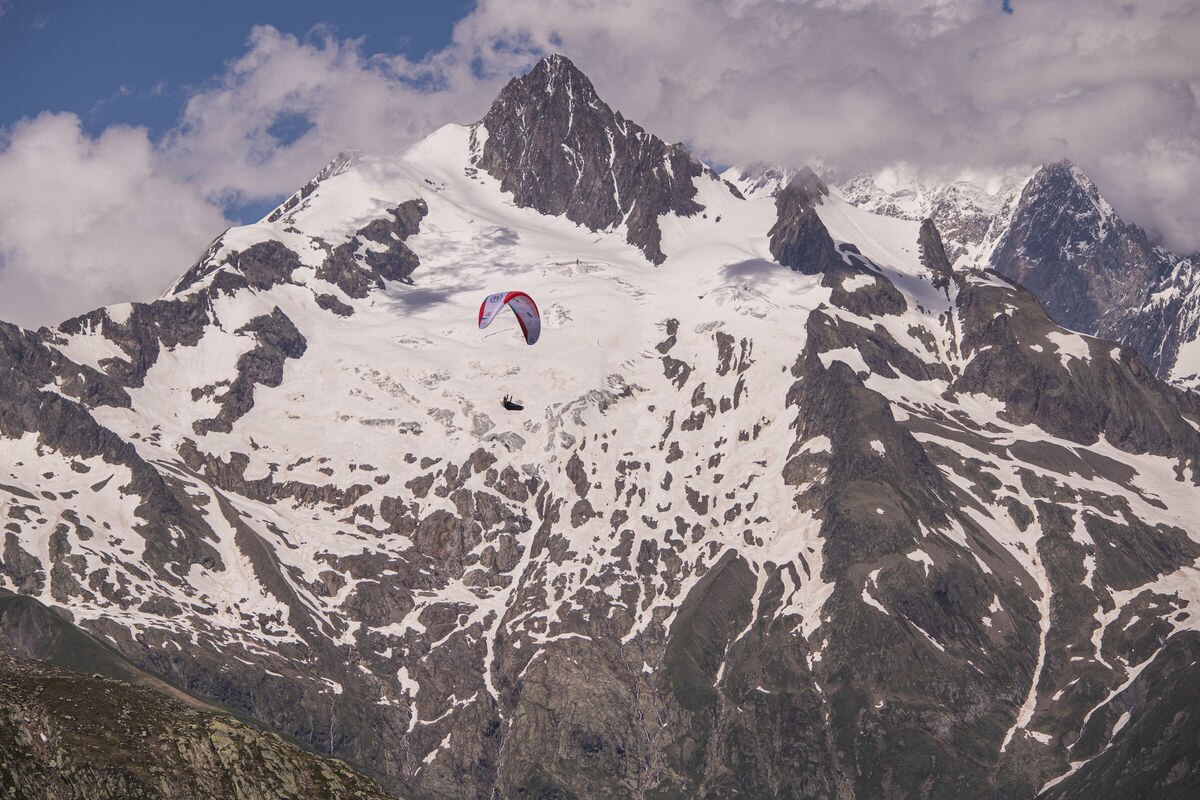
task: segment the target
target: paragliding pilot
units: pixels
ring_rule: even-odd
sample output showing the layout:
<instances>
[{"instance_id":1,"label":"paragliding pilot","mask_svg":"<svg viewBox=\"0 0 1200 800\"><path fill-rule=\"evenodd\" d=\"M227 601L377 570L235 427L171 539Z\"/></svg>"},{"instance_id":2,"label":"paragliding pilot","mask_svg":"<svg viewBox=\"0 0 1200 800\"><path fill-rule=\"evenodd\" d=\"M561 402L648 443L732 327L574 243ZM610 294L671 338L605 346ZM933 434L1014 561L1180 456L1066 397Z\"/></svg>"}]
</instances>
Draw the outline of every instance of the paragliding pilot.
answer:
<instances>
[{"instance_id":1,"label":"paragliding pilot","mask_svg":"<svg viewBox=\"0 0 1200 800\"><path fill-rule=\"evenodd\" d=\"M526 344L533 345L538 341L541 331L541 318L536 304L528 294L518 291L510 291L489 294L481 304L478 315L478 325L481 330L488 327L497 314L506 306L512 310L523 334ZM502 400L503 409L510 411L523 411L524 406L506 394Z\"/></svg>"}]
</instances>

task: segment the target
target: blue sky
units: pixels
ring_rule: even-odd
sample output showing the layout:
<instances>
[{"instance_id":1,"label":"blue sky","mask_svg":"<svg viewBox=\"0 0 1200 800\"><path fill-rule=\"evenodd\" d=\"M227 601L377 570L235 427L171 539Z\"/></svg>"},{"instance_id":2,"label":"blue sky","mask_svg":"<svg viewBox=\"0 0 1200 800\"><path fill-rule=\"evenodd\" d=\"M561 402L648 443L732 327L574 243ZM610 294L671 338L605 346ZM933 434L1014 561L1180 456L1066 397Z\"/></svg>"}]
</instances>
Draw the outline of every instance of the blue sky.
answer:
<instances>
[{"instance_id":1,"label":"blue sky","mask_svg":"<svg viewBox=\"0 0 1200 800\"><path fill-rule=\"evenodd\" d=\"M225 63L243 54L252 27L266 24L301 38L322 27L342 39L361 39L364 54L403 53L416 61L449 44L454 23L469 11L475 0L435 0L431 2L349 2L335 4L305 0L166 2L159 0L0 0L0 76L0 127L45 111L68 111L79 115L85 130L95 136L114 123L144 125L158 135L176 124L186 100L197 88L221 74Z\"/></svg>"},{"instance_id":2,"label":"blue sky","mask_svg":"<svg viewBox=\"0 0 1200 800\"><path fill-rule=\"evenodd\" d=\"M1200 7L1195 0L724 0L475 0L471 2L395 2L67 0L0 0L0 318L28 325L51 323L106 303L156 297L226 226L256 219L344 149L397 154L442 124L478 121L503 83L549 52L564 52L589 76L605 101L667 141L686 141L708 163L810 165L832 180L895 166L907 166L928 181L1024 177L1038 164L1069 157L1090 175L1117 211L1177 252L1200 250L1200 84Z\"/></svg>"}]
</instances>

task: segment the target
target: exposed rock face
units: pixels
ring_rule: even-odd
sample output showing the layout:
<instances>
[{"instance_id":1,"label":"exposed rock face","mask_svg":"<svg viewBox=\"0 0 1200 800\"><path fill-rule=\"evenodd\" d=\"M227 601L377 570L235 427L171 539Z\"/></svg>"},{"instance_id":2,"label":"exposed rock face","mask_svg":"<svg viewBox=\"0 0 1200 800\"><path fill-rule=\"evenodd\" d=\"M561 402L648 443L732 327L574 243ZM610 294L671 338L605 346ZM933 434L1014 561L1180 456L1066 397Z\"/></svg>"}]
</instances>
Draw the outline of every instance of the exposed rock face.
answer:
<instances>
[{"instance_id":1,"label":"exposed rock face","mask_svg":"<svg viewBox=\"0 0 1200 800\"><path fill-rule=\"evenodd\" d=\"M265 290L276 284L290 281L292 274L300 265L299 259L295 253L279 242L267 242L254 245L242 253L237 253L230 258L229 263L245 277L247 285L256 289Z\"/></svg>"},{"instance_id":2,"label":"exposed rock face","mask_svg":"<svg viewBox=\"0 0 1200 800\"><path fill-rule=\"evenodd\" d=\"M932 220L928 218L922 221L918 240L921 262L933 275L932 284L937 288L948 290L950 284L953 279L953 269L946 253L940 232Z\"/></svg>"},{"instance_id":3,"label":"exposed rock face","mask_svg":"<svg viewBox=\"0 0 1200 800\"><path fill-rule=\"evenodd\" d=\"M966 181L940 186L923 184L913 176L860 176L840 187L841 194L852 203L877 213L912 220L928 217L942 233L948 260L959 268L989 267L1032 290L1056 321L1070 328L1128 344L1157 376L1193 390L1200 386L1200 349L1188 346L1200 340L1200 253L1185 258L1154 245L1140 227L1123 222L1091 181L1076 165L1063 161L1040 168L1023 183L1005 185L991 193Z\"/></svg>"},{"instance_id":4,"label":"exposed rock face","mask_svg":"<svg viewBox=\"0 0 1200 800\"><path fill-rule=\"evenodd\" d=\"M774 201L777 212L777 220L769 232L771 253L777 262L805 274L823 274L842 267L843 262L832 239L817 213L815 208L828 193L828 188L810 169L806 168L792 178L785 188L774 196Z\"/></svg>"},{"instance_id":5,"label":"exposed rock face","mask_svg":"<svg viewBox=\"0 0 1200 800\"><path fill-rule=\"evenodd\" d=\"M610 108L597 95L589 79L566 58L558 55L541 60L529 74L509 81L479 125L487 132L476 164L501 182L501 189L512 194L517 204L550 215L561 215L594 231L625 224L628 240L657 265L664 260L658 216L670 212L687 217L705 210L695 199L695 179L709 171L680 144L668 145Z\"/></svg>"},{"instance_id":6,"label":"exposed rock face","mask_svg":"<svg viewBox=\"0 0 1200 800\"><path fill-rule=\"evenodd\" d=\"M1029 289L966 282L957 297L963 327L961 345L964 356L972 357L951 389L964 392L981 392L1004 402L1008 417L1017 423L1033 423L1052 434L1077 442L1096 442L1104 433L1111 443L1129 451L1175 456L1189 461L1200 456L1200 432L1186 420L1200 415L1200 396L1165 386L1153 376L1132 351L1110 342L1088 339L1087 346L1075 354L1064 353L1054 323Z\"/></svg>"},{"instance_id":7,"label":"exposed rock face","mask_svg":"<svg viewBox=\"0 0 1200 800\"><path fill-rule=\"evenodd\" d=\"M393 219L379 218L357 231L356 235L333 250L317 272L317 276L336 285L351 298L365 298L370 288L383 288L385 280L406 281L419 264L419 258L404 244L404 240L418 231L420 221L428 211L425 201L418 199L405 202L388 212ZM365 247L363 239L382 247L372 248Z\"/></svg>"},{"instance_id":8,"label":"exposed rock face","mask_svg":"<svg viewBox=\"0 0 1200 800\"><path fill-rule=\"evenodd\" d=\"M237 334L253 334L257 341L256 347L240 356L237 365L237 376L217 400L222 409L216 418L196 421L192 427L200 436L210 431L230 432L232 423L249 411L254 405L253 392L256 384L277 388L282 382L284 361L289 358L297 359L303 356L307 345L306 341L289 318L276 306L270 315L258 316L237 330ZM198 389L195 394L204 395L205 389Z\"/></svg>"},{"instance_id":9,"label":"exposed rock face","mask_svg":"<svg viewBox=\"0 0 1200 800\"><path fill-rule=\"evenodd\" d=\"M0 788L9 796L52 800L246 797L307 799L317 797L381 800L388 797L375 783L359 775L340 762L322 758L272 734L261 732L233 719L189 708L156 692L98 676L92 677L0 654Z\"/></svg>"},{"instance_id":10,"label":"exposed rock face","mask_svg":"<svg viewBox=\"0 0 1200 800\"><path fill-rule=\"evenodd\" d=\"M1137 708L1115 708L1094 716L1082 733L1081 741L1087 741L1089 751L1097 753L1095 759L1039 796L1051 800L1087 800L1096 796L1185 798L1195 796L1200 790L1200 762L1197 758L1195 743L1200 735L1200 711L1192 700L1200 689L1200 677L1193 668L1200 655L1200 636L1179 636L1169 643L1163 656L1135 678L1133 694L1144 698Z\"/></svg>"},{"instance_id":11,"label":"exposed rock face","mask_svg":"<svg viewBox=\"0 0 1200 800\"><path fill-rule=\"evenodd\" d=\"M1024 188L1012 221L991 258L991 268L1031 290L1042 302L1054 319L1067 328L1121 341L1129 332L1132 319L1147 297L1148 290L1161 276L1162 262L1142 229L1124 223L1111 209L1088 178L1067 160L1042 167Z\"/></svg>"},{"instance_id":12,"label":"exposed rock face","mask_svg":"<svg viewBox=\"0 0 1200 800\"><path fill-rule=\"evenodd\" d=\"M1196 350L1196 342L1200 341L1200 252L1182 259L1159 251L1169 266L1157 283L1150 287L1145 303L1137 312L1123 341L1138 352L1155 374L1194 391L1200 391L1200 354ZM1188 354L1184 351L1190 343L1192 352Z\"/></svg>"},{"instance_id":13,"label":"exposed rock face","mask_svg":"<svg viewBox=\"0 0 1200 800\"><path fill-rule=\"evenodd\" d=\"M843 348L854 330L818 313L809 317L810 344L793 371L797 377L787 401L798 410L797 435L784 475L798 490L797 506L817 509L824 541L822 576L836 585L823 609L830 630L851 630L852 635L811 643L821 656L808 655L813 689L805 704L826 718L824 747L806 746L805 752L825 752L826 785L797 785L793 792L837 796L844 793L892 796L889 785L922 783L930 797L985 794L996 766L974 763L973 748L998 750L1010 717L1005 710L1019 704L1030 680L1010 667L1037 639L1036 611L1028 596L1010 580L1021 569L998 552L977 561L950 556L989 540L989 535L947 501L955 492L937 463L940 454L918 440L907 426L896 422L886 399L871 389L842 361L825 362L821 354ZM1006 621L993 630L981 621L997 603L1006 610ZM926 770L917 754L938 753L939 770ZM917 552L937 554L927 568L908 555ZM952 688L936 676L951 673L958 676ZM942 645L927 649L923 642L926 635ZM829 441L826 453L808 443ZM901 742L883 731L905 731ZM916 698L912 704L892 702L900 696ZM959 527L963 539L948 534ZM794 689L783 694L792 703Z\"/></svg>"}]
</instances>

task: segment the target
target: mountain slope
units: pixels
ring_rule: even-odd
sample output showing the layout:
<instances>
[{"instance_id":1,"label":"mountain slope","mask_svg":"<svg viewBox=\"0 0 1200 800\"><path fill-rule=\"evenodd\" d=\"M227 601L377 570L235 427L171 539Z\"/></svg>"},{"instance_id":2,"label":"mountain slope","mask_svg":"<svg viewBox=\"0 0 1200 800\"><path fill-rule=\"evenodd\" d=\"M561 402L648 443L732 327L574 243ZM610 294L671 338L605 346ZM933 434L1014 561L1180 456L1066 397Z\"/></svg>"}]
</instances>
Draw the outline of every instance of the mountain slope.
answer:
<instances>
[{"instance_id":1,"label":"mountain slope","mask_svg":"<svg viewBox=\"0 0 1200 800\"><path fill-rule=\"evenodd\" d=\"M806 173L748 199L674 146L666 151L629 125L623 129L656 169L626 169L611 114L559 56L516 82L480 124L445 127L401 156L342 157L259 224L228 230L158 303L108 307L39 333L0 328L5 586L63 608L134 662L364 768L391 789L422 797L898 796L917 786L925 797L1031 796L1076 765L1084 776L1121 711L1162 715L1161 683L1192 679L1195 667L1159 668L1198 624L1200 533L1189 513L1199 499L1200 409L1195 398L1157 381L1132 350L1058 328L1031 293L984 269L953 269L936 227L856 209ZM509 288L530 291L542 310L543 339L529 348L507 315L481 333L474 317L484 295ZM549 117L520 157L497 166L486 153L512 153L505 124ZM554 171L568 148L579 154L581 170ZM641 218L624 204L635 196L655 212ZM506 393L525 402L519 415L500 408ZM528 180L548 174L542 195Z\"/></svg>"},{"instance_id":2,"label":"mountain slope","mask_svg":"<svg viewBox=\"0 0 1200 800\"><path fill-rule=\"evenodd\" d=\"M382 800L389 796L339 762L324 759L234 720L189 708L152 690L0 655L0 787L10 797L103 800L107 798L207 798L228 796L290 798L348 798Z\"/></svg>"}]
</instances>

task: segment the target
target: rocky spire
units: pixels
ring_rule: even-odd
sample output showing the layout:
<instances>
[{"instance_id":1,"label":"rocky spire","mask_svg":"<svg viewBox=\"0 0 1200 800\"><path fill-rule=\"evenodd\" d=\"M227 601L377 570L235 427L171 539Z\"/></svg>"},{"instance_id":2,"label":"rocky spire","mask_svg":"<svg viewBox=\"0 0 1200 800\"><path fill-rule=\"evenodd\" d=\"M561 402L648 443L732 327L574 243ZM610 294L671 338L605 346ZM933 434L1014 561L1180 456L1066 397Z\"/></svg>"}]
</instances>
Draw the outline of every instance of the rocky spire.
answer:
<instances>
[{"instance_id":1,"label":"rocky spire","mask_svg":"<svg viewBox=\"0 0 1200 800\"><path fill-rule=\"evenodd\" d=\"M816 208L829 193L828 186L808 167L803 167L790 181L786 187L775 196L777 220L769 232L771 254L780 264L806 274L821 274L839 268L843 263L831 236L816 212Z\"/></svg>"},{"instance_id":2,"label":"rocky spire","mask_svg":"<svg viewBox=\"0 0 1200 800\"><path fill-rule=\"evenodd\" d=\"M951 281L953 272L952 267L946 253L941 235L932 219L927 218L921 222L918 238L918 243L921 263L934 274L932 283L936 288L947 290Z\"/></svg>"},{"instance_id":3,"label":"rocky spire","mask_svg":"<svg viewBox=\"0 0 1200 800\"><path fill-rule=\"evenodd\" d=\"M541 60L529 73L508 82L478 126L487 134L474 163L500 181L503 190L512 193L517 204L550 215L561 215L594 231L625 223L628 241L643 251L656 265L665 259L657 217L670 212L689 217L705 208L695 201L695 179L707 170L682 144L669 145L613 110L599 98L590 80L565 56L551 55Z\"/></svg>"}]
</instances>

